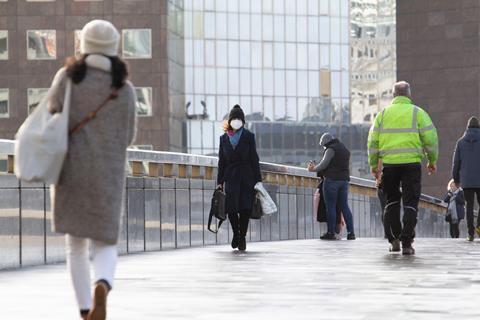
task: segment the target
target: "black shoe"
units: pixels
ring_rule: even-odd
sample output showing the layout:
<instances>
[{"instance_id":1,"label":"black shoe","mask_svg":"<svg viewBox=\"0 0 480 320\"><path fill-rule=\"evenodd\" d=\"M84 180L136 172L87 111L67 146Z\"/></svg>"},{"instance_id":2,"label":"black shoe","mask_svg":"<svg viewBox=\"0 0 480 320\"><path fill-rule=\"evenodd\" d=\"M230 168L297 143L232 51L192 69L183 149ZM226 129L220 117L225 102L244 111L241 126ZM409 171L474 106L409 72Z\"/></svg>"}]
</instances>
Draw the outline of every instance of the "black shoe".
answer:
<instances>
[{"instance_id":1,"label":"black shoe","mask_svg":"<svg viewBox=\"0 0 480 320\"><path fill-rule=\"evenodd\" d=\"M348 233L347 238L347 240L356 240L356 237L354 233L352 232L350 233Z\"/></svg>"},{"instance_id":2,"label":"black shoe","mask_svg":"<svg viewBox=\"0 0 480 320\"><path fill-rule=\"evenodd\" d=\"M392 252L400 252L401 250L401 244L400 240L396 239L390 242L390 247L389 251Z\"/></svg>"},{"instance_id":3,"label":"black shoe","mask_svg":"<svg viewBox=\"0 0 480 320\"><path fill-rule=\"evenodd\" d=\"M329 232L326 233L319 238L322 240L337 240L337 238L334 233L327 233Z\"/></svg>"},{"instance_id":4,"label":"black shoe","mask_svg":"<svg viewBox=\"0 0 480 320\"><path fill-rule=\"evenodd\" d=\"M231 243L231 247L234 249L238 248L239 244L239 240L238 236L233 236L232 242Z\"/></svg>"},{"instance_id":5,"label":"black shoe","mask_svg":"<svg viewBox=\"0 0 480 320\"><path fill-rule=\"evenodd\" d=\"M411 246L407 247L403 247L402 250L402 254L405 255L414 255L415 253L415 249Z\"/></svg>"},{"instance_id":6,"label":"black shoe","mask_svg":"<svg viewBox=\"0 0 480 320\"><path fill-rule=\"evenodd\" d=\"M246 249L246 238L244 237L240 237L238 241L238 250L241 251L245 251Z\"/></svg>"}]
</instances>

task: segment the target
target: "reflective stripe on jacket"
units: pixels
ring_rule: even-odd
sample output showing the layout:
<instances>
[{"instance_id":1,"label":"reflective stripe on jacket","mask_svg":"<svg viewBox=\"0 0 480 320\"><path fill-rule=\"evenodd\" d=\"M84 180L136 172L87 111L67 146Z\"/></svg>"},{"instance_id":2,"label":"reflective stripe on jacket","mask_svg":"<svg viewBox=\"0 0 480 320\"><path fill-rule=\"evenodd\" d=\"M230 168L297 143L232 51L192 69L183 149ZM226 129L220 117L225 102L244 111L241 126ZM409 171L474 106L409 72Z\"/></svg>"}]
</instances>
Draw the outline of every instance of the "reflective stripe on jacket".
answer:
<instances>
[{"instance_id":1,"label":"reflective stripe on jacket","mask_svg":"<svg viewBox=\"0 0 480 320\"><path fill-rule=\"evenodd\" d=\"M436 164L438 157L438 138L436 129L427 113L422 109L414 105L409 97L399 96L394 98L390 106L386 107L382 112L377 115L369 133L368 142L368 153L369 163L372 168L377 168L380 158L384 164L399 164L416 163L421 162L425 154L431 164Z\"/></svg>"}]
</instances>

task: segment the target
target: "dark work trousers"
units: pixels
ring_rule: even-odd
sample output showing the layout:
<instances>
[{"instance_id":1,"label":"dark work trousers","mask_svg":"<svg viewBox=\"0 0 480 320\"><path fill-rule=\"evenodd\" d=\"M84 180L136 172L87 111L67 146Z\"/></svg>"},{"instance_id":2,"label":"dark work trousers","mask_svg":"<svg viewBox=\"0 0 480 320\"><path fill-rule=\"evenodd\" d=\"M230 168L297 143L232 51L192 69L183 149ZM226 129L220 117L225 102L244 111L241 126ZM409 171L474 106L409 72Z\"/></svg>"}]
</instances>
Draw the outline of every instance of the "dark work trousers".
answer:
<instances>
[{"instance_id":1,"label":"dark work trousers","mask_svg":"<svg viewBox=\"0 0 480 320\"><path fill-rule=\"evenodd\" d=\"M450 232L451 238L459 238L460 231L459 230L459 225L458 223L452 224L454 223L450 223Z\"/></svg>"},{"instance_id":2,"label":"dark work trousers","mask_svg":"<svg viewBox=\"0 0 480 320\"><path fill-rule=\"evenodd\" d=\"M421 163L415 164L389 165L385 164L383 169L382 180L382 187L386 200L386 204L384 214L384 222L385 234L390 242L396 239L400 239L404 246L410 246L415 236L415 229L417 221L418 205L421 193ZM400 218L401 202L403 202L404 215L403 218L403 226Z\"/></svg>"},{"instance_id":3,"label":"dark work trousers","mask_svg":"<svg viewBox=\"0 0 480 320\"><path fill-rule=\"evenodd\" d=\"M241 237L245 237L247 233L248 229L249 222L250 216L250 212L241 212L240 214L236 213L228 213L228 217L234 234L234 236Z\"/></svg>"},{"instance_id":4,"label":"dark work trousers","mask_svg":"<svg viewBox=\"0 0 480 320\"><path fill-rule=\"evenodd\" d=\"M480 205L480 188L464 188L464 192L466 203L466 213L467 219L468 233L470 236L474 236L475 231L474 218L474 207L475 193L477 196L477 201ZM475 226L480 226L480 214L477 220L477 225Z\"/></svg>"}]
</instances>

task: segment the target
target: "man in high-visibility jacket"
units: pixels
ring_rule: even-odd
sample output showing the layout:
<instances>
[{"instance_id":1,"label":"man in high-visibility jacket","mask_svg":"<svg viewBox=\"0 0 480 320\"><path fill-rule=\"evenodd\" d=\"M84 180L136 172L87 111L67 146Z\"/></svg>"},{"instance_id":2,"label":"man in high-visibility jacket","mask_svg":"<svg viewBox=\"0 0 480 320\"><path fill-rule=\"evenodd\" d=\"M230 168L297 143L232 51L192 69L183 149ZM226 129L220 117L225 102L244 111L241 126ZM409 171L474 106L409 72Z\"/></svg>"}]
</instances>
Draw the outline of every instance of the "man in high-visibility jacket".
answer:
<instances>
[{"instance_id":1,"label":"man in high-visibility jacket","mask_svg":"<svg viewBox=\"0 0 480 320\"><path fill-rule=\"evenodd\" d=\"M418 205L421 193L421 160L426 156L428 160L428 175L433 174L436 170L436 164L438 157L438 139L437 132L428 114L422 109L412 104L410 86L405 80L394 84L394 98L390 106L386 107L382 112L377 115L369 133L368 142L368 156L372 174L377 179L381 177L381 183L386 199L386 205L384 215L384 223L385 233L391 245L389 251L396 252L400 251L400 242L402 246L402 254L410 255L415 253L412 243L415 236L415 230L417 219ZM402 200L404 209L403 226L400 220L400 208ZM380 162L383 168L380 174Z\"/></svg>"}]
</instances>

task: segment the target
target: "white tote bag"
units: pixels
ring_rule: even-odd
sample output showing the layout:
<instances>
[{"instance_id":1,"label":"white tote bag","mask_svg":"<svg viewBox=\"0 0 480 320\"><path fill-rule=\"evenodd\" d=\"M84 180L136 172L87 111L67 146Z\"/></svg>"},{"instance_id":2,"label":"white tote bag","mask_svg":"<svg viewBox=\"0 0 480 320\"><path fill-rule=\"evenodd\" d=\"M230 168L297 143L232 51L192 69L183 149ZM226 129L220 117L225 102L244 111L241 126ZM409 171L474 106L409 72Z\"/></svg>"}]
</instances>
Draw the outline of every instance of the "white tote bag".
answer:
<instances>
[{"instance_id":1,"label":"white tote bag","mask_svg":"<svg viewBox=\"0 0 480 320\"><path fill-rule=\"evenodd\" d=\"M258 198L259 197L262 210L265 215L271 215L277 212L279 210L278 209L275 203L267 191L264 187L262 182L258 182L254 187L254 189L257 193Z\"/></svg>"},{"instance_id":2,"label":"white tote bag","mask_svg":"<svg viewBox=\"0 0 480 320\"><path fill-rule=\"evenodd\" d=\"M67 79L64 102L62 112L51 114L48 109L48 105L51 97L51 89L35 110L25 121L19 129L16 135L16 140L14 152L14 168L16 176L23 181L32 182L42 182L48 185L55 184L58 180L68 148L68 124L72 85L71 80Z\"/></svg>"}]
</instances>

